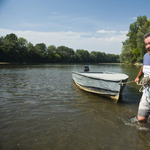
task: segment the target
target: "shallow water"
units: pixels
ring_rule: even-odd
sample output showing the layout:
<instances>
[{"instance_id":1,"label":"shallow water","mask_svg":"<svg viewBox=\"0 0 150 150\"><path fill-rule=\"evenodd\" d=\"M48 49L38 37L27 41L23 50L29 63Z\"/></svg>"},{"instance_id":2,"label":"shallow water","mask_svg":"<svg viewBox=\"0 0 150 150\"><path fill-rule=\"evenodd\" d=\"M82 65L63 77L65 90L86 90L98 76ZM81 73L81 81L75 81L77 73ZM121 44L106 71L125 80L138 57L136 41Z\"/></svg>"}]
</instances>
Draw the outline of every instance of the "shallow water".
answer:
<instances>
[{"instance_id":1,"label":"shallow water","mask_svg":"<svg viewBox=\"0 0 150 150\"><path fill-rule=\"evenodd\" d=\"M74 83L71 76L71 71L82 71L84 64L46 64L42 65L0 65L0 149L3 150L17 149L50 150L50 149L55 150L81 150L85 149L88 150L111 149L118 150L122 149L124 150L128 149L145 150L149 149L150 145L150 131L148 125L139 125L137 122L136 116L141 94L137 91L140 87L133 83L127 84L123 92L123 94L119 102L115 103L107 98L80 90ZM89 65L91 71L107 71L124 73L130 76L128 81L134 80L141 66L126 65L102 64Z\"/></svg>"}]
</instances>

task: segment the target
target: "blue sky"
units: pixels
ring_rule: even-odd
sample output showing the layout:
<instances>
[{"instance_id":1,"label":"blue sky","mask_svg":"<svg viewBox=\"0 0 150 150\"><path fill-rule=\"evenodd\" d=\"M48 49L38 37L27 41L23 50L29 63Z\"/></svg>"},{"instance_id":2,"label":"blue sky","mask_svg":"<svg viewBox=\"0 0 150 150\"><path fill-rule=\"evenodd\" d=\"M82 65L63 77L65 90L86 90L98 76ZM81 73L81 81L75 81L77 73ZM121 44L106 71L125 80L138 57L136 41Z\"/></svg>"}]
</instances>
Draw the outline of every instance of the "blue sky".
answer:
<instances>
[{"instance_id":1,"label":"blue sky","mask_svg":"<svg viewBox=\"0 0 150 150\"><path fill-rule=\"evenodd\" d=\"M73 50L80 49L88 50L89 52L94 51L98 51L108 53L116 54L120 54L122 49L122 41L127 40L126 34L129 29L129 25L134 22L135 22L137 17L145 15L149 18L149 8L150 0L128 0L124 1L118 0L72 0L11 0L0 0L0 36L6 36L7 34L14 33L19 37L23 37L33 44L44 43L48 46L52 45L59 46L63 45L75 49Z\"/></svg>"}]
</instances>

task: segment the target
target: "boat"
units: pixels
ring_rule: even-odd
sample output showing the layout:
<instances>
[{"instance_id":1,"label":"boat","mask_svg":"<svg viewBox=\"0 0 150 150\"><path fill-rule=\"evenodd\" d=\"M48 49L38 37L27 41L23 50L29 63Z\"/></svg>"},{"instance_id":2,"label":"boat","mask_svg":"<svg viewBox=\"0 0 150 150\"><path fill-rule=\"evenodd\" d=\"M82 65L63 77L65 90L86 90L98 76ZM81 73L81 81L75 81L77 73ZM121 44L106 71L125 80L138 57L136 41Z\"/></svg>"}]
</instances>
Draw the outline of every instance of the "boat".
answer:
<instances>
[{"instance_id":1,"label":"boat","mask_svg":"<svg viewBox=\"0 0 150 150\"><path fill-rule=\"evenodd\" d=\"M94 93L111 98L114 102L118 102L120 95L121 95L126 84L120 84L127 82L128 78L128 75L120 73L108 72L91 72L87 71L81 72L72 71L72 76L73 80L78 87L83 90Z\"/></svg>"}]
</instances>

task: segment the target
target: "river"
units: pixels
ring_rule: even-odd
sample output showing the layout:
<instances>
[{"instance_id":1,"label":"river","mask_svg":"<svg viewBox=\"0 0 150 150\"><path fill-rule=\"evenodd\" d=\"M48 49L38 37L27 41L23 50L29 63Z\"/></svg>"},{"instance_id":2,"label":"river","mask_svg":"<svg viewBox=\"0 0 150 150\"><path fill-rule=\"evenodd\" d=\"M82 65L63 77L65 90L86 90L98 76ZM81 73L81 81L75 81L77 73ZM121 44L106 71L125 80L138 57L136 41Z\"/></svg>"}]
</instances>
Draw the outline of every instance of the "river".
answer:
<instances>
[{"instance_id":1,"label":"river","mask_svg":"<svg viewBox=\"0 0 150 150\"><path fill-rule=\"evenodd\" d=\"M138 91L140 87L134 83L127 84L119 102L115 103L107 98L80 90L74 83L71 75L71 71L83 71L84 64L43 64L29 65L26 64L22 65L0 65L0 150L70 150L99 150L103 149L112 150L126 150L130 149L135 150L148 150L150 146L150 129L146 126L139 125L136 118L138 106L140 99L141 93ZM89 64L90 71L106 71L122 73L129 75L128 81L133 81L137 75L141 66L110 64Z\"/></svg>"}]
</instances>

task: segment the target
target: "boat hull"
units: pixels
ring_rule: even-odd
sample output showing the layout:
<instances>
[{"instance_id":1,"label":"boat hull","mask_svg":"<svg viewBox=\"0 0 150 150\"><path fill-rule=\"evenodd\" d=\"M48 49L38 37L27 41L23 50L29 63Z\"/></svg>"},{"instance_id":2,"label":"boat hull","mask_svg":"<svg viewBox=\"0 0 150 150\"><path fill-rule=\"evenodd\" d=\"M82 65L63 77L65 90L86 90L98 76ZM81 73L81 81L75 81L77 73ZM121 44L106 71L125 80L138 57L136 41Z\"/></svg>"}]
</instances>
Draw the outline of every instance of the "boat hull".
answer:
<instances>
[{"instance_id":1,"label":"boat hull","mask_svg":"<svg viewBox=\"0 0 150 150\"><path fill-rule=\"evenodd\" d=\"M128 79L128 75L126 79L120 80L120 79L115 81L98 78L95 78L87 76L88 74L86 73L85 75L84 73L72 72L72 76L73 80L75 83L79 88L88 92L90 92L98 94L109 97L114 101L117 102L119 99L120 95L122 92L125 86L125 83L122 87L120 83L121 82L126 82ZM105 76L104 72L103 75ZM110 76L112 75L111 73Z\"/></svg>"}]
</instances>

